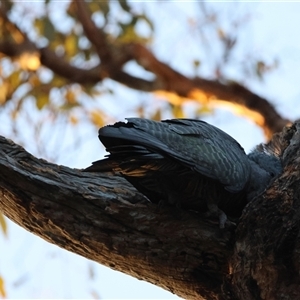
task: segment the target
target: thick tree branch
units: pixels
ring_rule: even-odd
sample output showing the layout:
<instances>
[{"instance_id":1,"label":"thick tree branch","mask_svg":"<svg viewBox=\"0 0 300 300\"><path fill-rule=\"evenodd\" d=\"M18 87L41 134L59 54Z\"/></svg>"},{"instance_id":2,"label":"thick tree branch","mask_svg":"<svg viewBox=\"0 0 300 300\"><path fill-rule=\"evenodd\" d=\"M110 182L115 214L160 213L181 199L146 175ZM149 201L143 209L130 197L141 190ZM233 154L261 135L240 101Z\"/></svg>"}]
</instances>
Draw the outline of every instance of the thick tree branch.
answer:
<instances>
[{"instance_id":1,"label":"thick tree branch","mask_svg":"<svg viewBox=\"0 0 300 300\"><path fill-rule=\"evenodd\" d=\"M252 299L294 299L300 292L299 260L300 246L300 189L298 163L300 155L300 121L273 138L269 147L276 147L284 165L284 172L264 193L247 205L239 222L236 233L229 229L221 231L217 225L210 222L195 212L181 211L179 219L170 208L159 208L149 202L120 177L109 174L92 174L55 165L35 158L18 146L4 138L0 138L0 209L6 216L28 230L55 244L112 268L153 283L182 297L190 299Z\"/></svg>"},{"instance_id":2,"label":"thick tree branch","mask_svg":"<svg viewBox=\"0 0 300 300\"><path fill-rule=\"evenodd\" d=\"M112 268L148 281L185 298L192 299L215 299L221 292L221 285L224 277L228 272L228 260L233 250L232 240L233 234L228 231L221 232L217 225L201 219L196 213L182 212L178 219L168 208L160 209L155 205L150 203L123 179L111 174L93 174L52 164L35 158L20 147L1 137L0 142L0 210L9 218L24 228L48 241L68 250L74 252Z\"/></svg>"},{"instance_id":3,"label":"thick tree branch","mask_svg":"<svg viewBox=\"0 0 300 300\"><path fill-rule=\"evenodd\" d=\"M286 128L282 135L282 142L288 145L282 156L284 167L284 172L280 178L275 181L271 188L267 190L265 194L249 204L244 211L237 230L235 252L232 258L232 299L298 299L300 292L300 278L299 274L300 248L300 175L299 167L300 147L300 122L296 122L291 128Z\"/></svg>"},{"instance_id":4,"label":"thick tree branch","mask_svg":"<svg viewBox=\"0 0 300 300\"><path fill-rule=\"evenodd\" d=\"M39 53L41 64L51 70L56 74L64 78L70 82L74 82L82 84L95 84L101 81L107 77L107 72L99 65L91 69L85 69L74 66L69 63L61 57L56 54L50 49L48 47L38 48L30 41L26 40L26 41L19 44L12 43L7 41L3 42L0 42L0 52L10 57L18 57L25 53L29 52L35 52ZM131 87L135 89L139 89L147 91L152 91L149 86L153 86L151 82L128 74L122 71L120 71L113 76L116 81L127 83Z\"/></svg>"}]
</instances>

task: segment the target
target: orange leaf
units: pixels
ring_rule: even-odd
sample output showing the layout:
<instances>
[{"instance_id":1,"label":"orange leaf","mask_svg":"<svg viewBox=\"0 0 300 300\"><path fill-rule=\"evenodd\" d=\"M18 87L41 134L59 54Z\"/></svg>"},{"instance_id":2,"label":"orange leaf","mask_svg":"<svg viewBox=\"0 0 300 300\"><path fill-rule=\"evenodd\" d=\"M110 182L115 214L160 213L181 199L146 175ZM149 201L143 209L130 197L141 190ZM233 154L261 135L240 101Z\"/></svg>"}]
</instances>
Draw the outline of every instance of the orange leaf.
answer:
<instances>
[{"instance_id":1,"label":"orange leaf","mask_svg":"<svg viewBox=\"0 0 300 300\"><path fill-rule=\"evenodd\" d=\"M0 227L3 232L6 237L7 235L7 224L5 219L3 215L3 214L0 213Z\"/></svg>"},{"instance_id":2,"label":"orange leaf","mask_svg":"<svg viewBox=\"0 0 300 300\"><path fill-rule=\"evenodd\" d=\"M76 125L78 122L78 118L76 116L72 115L71 115L69 119L72 125Z\"/></svg>"},{"instance_id":3,"label":"orange leaf","mask_svg":"<svg viewBox=\"0 0 300 300\"><path fill-rule=\"evenodd\" d=\"M4 285L4 280L0 275L0 297L4 298L6 297L6 293Z\"/></svg>"},{"instance_id":4,"label":"orange leaf","mask_svg":"<svg viewBox=\"0 0 300 300\"><path fill-rule=\"evenodd\" d=\"M95 110L90 113L90 118L93 124L97 126L97 127L101 127L104 126L103 114L99 110Z\"/></svg>"}]
</instances>

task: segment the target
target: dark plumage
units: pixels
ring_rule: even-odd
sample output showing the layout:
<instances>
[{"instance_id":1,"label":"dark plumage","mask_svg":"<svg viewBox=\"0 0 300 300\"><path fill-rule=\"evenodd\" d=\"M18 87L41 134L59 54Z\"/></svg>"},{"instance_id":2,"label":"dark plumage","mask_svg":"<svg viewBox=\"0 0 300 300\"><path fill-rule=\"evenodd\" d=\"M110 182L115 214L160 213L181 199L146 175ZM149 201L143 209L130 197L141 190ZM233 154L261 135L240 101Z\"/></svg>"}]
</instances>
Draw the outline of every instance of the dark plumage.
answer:
<instances>
[{"instance_id":1,"label":"dark plumage","mask_svg":"<svg viewBox=\"0 0 300 300\"><path fill-rule=\"evenodd\" d=\"M179 119L167 120L159 122L140 118L127 118L128 123L120 122L99 129L99 138L109 153L108 158L93 163L86 171L93 171L100 172L112 170L119 173L123 176L152 202L157 203L162 202L188 209L192 209L201 212L207 212L211 215L218 216L220 221L220 227L224 227L226 219L226 214L232 217L238 217L246 203L265 189L271 178L281 173L281 165L279 159L273 155L267 154L256 149L248 157L238 142L221 130L203 121L187 119Z\"/></svg>"}]
</instances>

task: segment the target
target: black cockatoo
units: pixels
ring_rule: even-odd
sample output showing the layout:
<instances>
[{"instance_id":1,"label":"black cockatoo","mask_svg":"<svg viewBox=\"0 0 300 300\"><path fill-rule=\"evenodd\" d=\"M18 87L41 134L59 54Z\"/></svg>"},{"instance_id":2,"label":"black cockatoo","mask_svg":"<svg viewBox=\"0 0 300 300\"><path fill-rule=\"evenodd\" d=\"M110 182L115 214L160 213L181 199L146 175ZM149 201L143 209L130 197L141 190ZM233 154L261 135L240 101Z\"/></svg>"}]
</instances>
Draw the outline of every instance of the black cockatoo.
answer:
<instances>
[{"instance_id":1,"label":"black cockatoo","mask_svg":"<svg viewBox=\"0 0 300 300\"><path fill-rule=\"evenodd\" d=\"M218 217L221 229L227 220L227 215L234 218L239 216L246 203L252 199L266 188L272 178L280 174L282 168L280 160L274 153L267 153L258 147L247 156L236 140L218 128L200 120L184 119L175 119L158 121L136 118L128 118L126 122L120 122L100 128L99 133L99 138L110 154L105 159L97 161L84 171L96 172L113 171L122 175L139 191L145 195L151 202L171 204L184 209L194 210Z\"/></svg>"}]
</instances>

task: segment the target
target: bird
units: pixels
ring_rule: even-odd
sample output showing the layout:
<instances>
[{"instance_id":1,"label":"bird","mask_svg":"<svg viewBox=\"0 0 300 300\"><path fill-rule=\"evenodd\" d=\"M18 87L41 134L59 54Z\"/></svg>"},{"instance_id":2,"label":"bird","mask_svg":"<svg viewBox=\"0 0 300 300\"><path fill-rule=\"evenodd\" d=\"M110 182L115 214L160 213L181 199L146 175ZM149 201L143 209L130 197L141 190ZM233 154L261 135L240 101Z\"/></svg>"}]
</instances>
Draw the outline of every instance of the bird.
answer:
<instances>
[{"instance_id":1,"label":"bird","mask_svg":"<svg viewBox=\"0 0 300 300\"><path fill-rule=\"evenodd\" d=\"M100 128L98 137L109 153L104 159L94 162L84 171L91 172L104 172L111 171L122 176L150 201L159 205L168 205L182 209L195 211L206 217L218 219L220 228L224 228L229 219L239 218L245 205L263 192L274 177L278 176L283 171L279 156L274 151L270 151L265 147L259 146L247 155L241 145L232 137L220 129L202 120L194 119L173 119L158 121L140 118L126 118L125 122L120 121Z\"/></svg>"}]
</instances>

